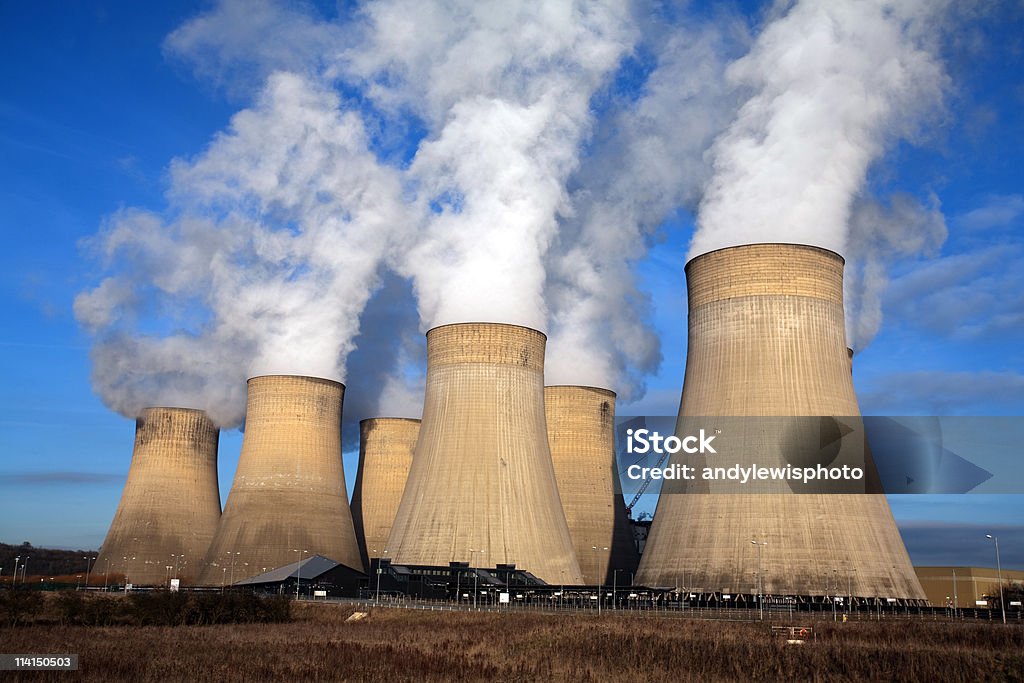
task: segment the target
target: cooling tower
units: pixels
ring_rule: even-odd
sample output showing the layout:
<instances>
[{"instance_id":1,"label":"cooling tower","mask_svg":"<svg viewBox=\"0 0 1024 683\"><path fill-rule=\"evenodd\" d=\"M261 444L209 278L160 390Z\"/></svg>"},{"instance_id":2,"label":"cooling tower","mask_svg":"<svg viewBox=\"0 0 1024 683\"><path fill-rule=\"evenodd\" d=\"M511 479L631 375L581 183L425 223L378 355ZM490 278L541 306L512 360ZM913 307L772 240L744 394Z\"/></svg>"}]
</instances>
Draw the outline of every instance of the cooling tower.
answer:
<instances>
[{"instance_id":1,"label":"cooling tower","mask_svg":"<svg viewBox=\"0 0 1024 683\"><path fill-rule=\"evenodd\" d=\"M545 410L549 440L557 485L576 554L587 584L628 584L637 567L638 557L622 496L615 456L614 424L616 393L606 389L580 386L549 386L544 389Z\"/></svg>"},{"instance_id":2,"label":"cooling tower","mask_svg":"<svg viewBox=\"0 0 1024 683\"><path fill-rule=\"evenodd\" d=\"M341 452L341 422L344 385L330 380L298 376L269 375L249 379L244 439L234 481L215 537L206 558L202 579L203 585L220 585L237 581L318 554L359 570L362 566L348 502Z\"/></svg>"},{"instance_id":3,"label":"cooling tower","mask_svg":"<svg viewBox=\"0 0 1024 683\"><path fill-rule=\"evenodd\" d=\"M155 407L145 409L137 420L133 455L125 487L112 523L95 564L97 573L125 574L127 581L140 585L163 585L176 576L187 583L196 578L203 558L215 534L221 513L217 470L218 430L204 412L192 409Z\"/></svg>"},{"instance_id":4,"label":"cooling tower","mask_svg":"<svg viewBox=\"0 0 1024 683\"><path fill-rule=\"evenodd\" d=\"M358 469L352 500L352 514L356 533L365 566L369 566L369 557L386 557L387 541L399 507L411 465L421 420L398 418L373 418L360 421L360 449Z\"/></svg>"},{"instance_id":5,"label":"cooling tower","mask_svg":"<svg viewBox=\"0 0 1024 683\"><path fill-rule=\"evenodd\" d=\"M397 564L446 565L451 561L468 561L475 566L513 563L550 583L579 584L582 578L558 494L547 437L543 401L543 368L546 337L538 331L513 325L490 323L465 323L436 327L427 333L428 360L423 419L409 477L387 547Z\"/></svg>"},{"instance_id":6,"label":"cooling tower","mask_svg":"<svg viewBox=\"0 0 1024 683\"><path fill-rule=\"evenodd\" d=\"M683 431L687 416L851 416L860 421L844 334L843 291L843 258L830 251L801 245L759 244L717 250L694 258L686 265L689 311L687 360L677 433ZM924 596L883 494L782 494L662 493L638 573L638 582L658 586L678 586L699 591L752 593L758 569L757 548L750 541L762 542L762 575L766 594L815 595L831 594L923 600Z\"/></svg>"}]
</instances>

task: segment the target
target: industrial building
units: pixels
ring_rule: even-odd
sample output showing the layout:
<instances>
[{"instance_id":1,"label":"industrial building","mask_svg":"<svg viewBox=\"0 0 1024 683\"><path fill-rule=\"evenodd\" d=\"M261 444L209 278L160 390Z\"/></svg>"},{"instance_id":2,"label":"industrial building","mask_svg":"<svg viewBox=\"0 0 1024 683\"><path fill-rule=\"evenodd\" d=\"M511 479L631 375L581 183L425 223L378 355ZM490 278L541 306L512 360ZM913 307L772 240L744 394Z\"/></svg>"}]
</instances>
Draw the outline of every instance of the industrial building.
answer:
<instances>
[{"instance_id":1,"label":"industrial building","mask_svg":"<svg viewBox=\"0 0 1024 683\"><path fill-rule=\"evenodd\" d=\"M637 567L639 557L621 491L615 453L614 421L616 393L606 389L581 386L549 386L544 388L544 403L549 441L557 484L570 533L586 584L612 584L617 572L622 580L631 578Z\"/></svg>"},{"instance_id":2,"label":"industrial building","mask_svg":"<svg viewBox=\"0 0 1024 683\"><path fill-rule=\"evenodd\" d=\"M319 555L315 555L269 571L229 584L232 588L245 588L265 593L295 595L302 597L323 598L358 597L361 591L367 584L367 575L361 571Z\"/></svg>"},{"instance_id":3,"label":"industrial building","mask_svg":"<svg viewBox=\"0 0 1024 683\"><path fill-rule=\"evenodd\" d=\"M705 416L830 416L856 423L859 413L845 336L842 257L825 249L793 244L754 244L711 251L689 261L685 268L688 290L688 346L677 433L683 435L690 419ZM810 596L840 595L917 602L925 599L884 495L781 492L752 493L676 492L663 487L636 580L648 586L680 586L692 591ZM750 424L760 448L777 451L786 442L781 433L766 441L763 433L755 434L764 424ZM870 463L870 455L861 449L862 462Z\"/></svg>"},{"instance_id":4,"label":"industrial building","mask_svg":"<svg viewBox=\"0 0 1024 683\"><path fill-rule=\"evenodd\" d=\"M316 555L362 570L362 564L349 507L341 451L341 425L344 385L330 380L298 376L271 375L251 378L248 382L246 421L241 453L233 484L215 537L207 555L200 583L213 586L221 585L226 570L237 577L250 577Z\"/></svg>"},{"instance_id":5,"label":"industrial building","mask_svg":"<svg viewBox=\"0 0 1024 683\"><path fill-rule=\"evenodd\" d=\"M452 561L467 561L473 564L517 564L549 583L581 583L582 577L556 484L545 419L543 378L546 335L522 326L493 323L466 323L438 326L427 332L427 370L423 416L409 477L387 546L397 564L445 566Z\"/></svg>"},{"instance_id":6,"label":"industrial building","mask_svg":"<svg viewBox=\"0 0 1024 683\"><path fill-rule=\"evenodd\" d=\"M360 421L360 448L357 475L351 502L352 516L364 566L369 567L369 557L384 557L387 553L387 541L399 507L411 465L420 425L419 419L389 418L373 418Z\"/></svg>"},{"instance_id":7,"label":"industrial building","mask_svg":"<svg viewBox=\"0 0 1024 683\"><path fill-rule=\"evenodd\" d=\"M956 566L915 566L914 569L930 604L937 607L952 607L959 609L994 606L998 604L993 598L999 595L999 571L995 568ZM1004 589L1011 584L1024 589L1024 571L1003 569L1001 573ZM1020 611L1021 605L1013 605L1011 599L1007 596L1007 609Z\"/></svg>"},{"instance_id":8,"label":"industrial building","mask_svg":"<svg viewBox=\"0 0 1024 683\"><path fill-rule=\"evenodd\" d=\"M217 468L219 431L203 411L181 408L153 407L144 410L136 422L135 442L128 476L120 502L95 564L97 573L124 575L127 582L147 586L165 585L174 577L187 584L198 578L201 563L215 534L221 513Z\"/></svg>"}]
</instances>

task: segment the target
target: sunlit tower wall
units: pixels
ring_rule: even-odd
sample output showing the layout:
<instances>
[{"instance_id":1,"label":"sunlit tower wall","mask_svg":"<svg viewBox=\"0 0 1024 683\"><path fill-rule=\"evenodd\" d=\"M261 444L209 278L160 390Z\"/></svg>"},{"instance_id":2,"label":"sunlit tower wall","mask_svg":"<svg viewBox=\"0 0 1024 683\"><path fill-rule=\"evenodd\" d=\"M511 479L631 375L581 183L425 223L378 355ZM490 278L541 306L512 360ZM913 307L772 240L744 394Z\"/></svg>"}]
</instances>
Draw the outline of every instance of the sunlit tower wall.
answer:
<instances>
[{"instance_id":1,"label":"sunlit tower wall","mask_svg":"<svg viewBox=\"0 0 1024 683\"><path fill-rule=\"evenodd\" d=\"M614 427L616 394L608 389L583 386L549 386L544 388L544 401L549 441L557 485L574 547L586 584L628 584L639 560L621 490L615 455L615 438Z\"/></svg>"},{"instance_id":2,"label":"sunlit tower wall","mask_svg":"<svg viewBox=\"0 0 1024 683\"><path fill-rule=\"evenodd\" d=\"M207 556L201 580L204 585L220 585L237 581L318 554L354 568L363 568L349 508L341 451L341 419L345 386L335 381L302 376L270 375L251 378L248 382L247 410L242 448L233 484L215 537Z\"/></svg>"},{"instance_id":3,"label":"sunlit tower wall","mask_svg":"<svg viewBox=\"0 0 1024 683\"><path fill-rule=\"evenodd\" d=\"M221 512L217 468L219 431L203 411L181 408L153 407L144 410L136 422L135 444L126 484L114 518L95 564L95 572L124 574L127 581L139 585L166 585L169 579L177 577L187 584L197 577L199 569L216 531Z\"/></svg>"},{"instance_id":4,"label":"sunlit tower wall","mask_svg":"<svg viewBox=\"0 0 1024 683\"><path fill-rule=\"evenodd\" d=\"M356 535L365 566L369 566L369 557L387 557L387 541L399 507L411 465L421 420L400 418L371 418L360 421L360 447L358 468L351 506Z\"/></svg>"},{"instance_id":5,"label":"sunlit tower wall","mask_svg":"<svg viewBox=\"0 0 1024 683\"><path fill-rule=\"evenodd\" d=\"M423 417L409 478L387 546L396 563L424 565L445 565L451 561L468 561L477 566L513 563L549 583L579 584L582 580L556 484L545 424L543 378L546 337L539 331L519 326L494 323L461 323L432 328L427 334L427 371Z\"/></svg>"},{"instance_id":6,"label":"sunlit tower wall","mask_svg":"<svg viewBox=\"0 0 1024 683\"><path fill-rule=\"evenodd\" d=\"M845 339L842 282L844 261L840 255L817 247L783 244L755 244L712 251L692 259L686 266L689 310L687 360L677 433L688 416L859 416ZM884 495L878 494L661 494L638 573L638 583L709 591L751 592L758 561L752 539L768 543L762 547L762 574L765 593L807 595L831 594L918 600L924 597Z\"/></svg>"}]
</instances>

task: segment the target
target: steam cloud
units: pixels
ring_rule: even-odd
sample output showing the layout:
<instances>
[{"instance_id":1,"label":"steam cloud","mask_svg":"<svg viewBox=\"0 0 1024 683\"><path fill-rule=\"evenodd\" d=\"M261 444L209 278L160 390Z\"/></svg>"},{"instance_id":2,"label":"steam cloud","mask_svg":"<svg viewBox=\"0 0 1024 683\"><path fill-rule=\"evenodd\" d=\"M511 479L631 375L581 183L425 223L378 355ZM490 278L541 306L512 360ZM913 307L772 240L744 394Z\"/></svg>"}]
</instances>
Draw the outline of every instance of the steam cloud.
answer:
<instances>
[{"instance_id":1,"label":"steam cloud","mask_svg":"<svg viewBox=\"0 0 1024 683\"><path fill-rule=\"evenodd\" d=\"M690 249L691 257L722 247L772 241L813 244L843 253L846 249L851 207L864 185L870 165L881 156L888 142L915 135L923 117L937 109L948 81L930 43L935 38L934 19L941 14L942 3L923 0L822 1L804 0L765 27L748 55L729 66L727 76L733 84L752 91L732 124L710 149L713 176L700 203L697 231Z\"/></svg>"},{"instance_id":2,"label":"steam cloud","mask_svg":"<svg viewBox=\"0 0 1024 683\"><path fill-rule=\"evenodd\" d=\"M666 217L698 213L691 255L727 245L763 241L809 242L863 259L849 291L865 314L852 336L869 337L878 326L877 296L888 260L881 251L912 254L940 243L945 230L938 209L895 196L886 211L863 192L868 170L893 140L910 136L941 101L946 79L930 41L939 11L932 2L801 2L772 16L751 46L745 23L726 13L703 19L647 0L531 3L381 0L333 20L269 1L224 0L169 35L164 50L234 96L253 99L197 158L171 163L167 211L121 210L90 243L107 276L75 301L76 316L95 336L93 385L109 405L129 416L152 404L205 408L222 427L241 420L247 376L270 373L304 374L346 380L346 360L369 373L353 380L362 394L346 418L415 413L419 394L417 330L451 322L491 320L549 330L548 382L614 387L623 399L639 398L661 357L646 298L634 273ZM916 234L881 229L912 215ZM415 297L419 322L399 310Z\"/></svg>"},{"instance_id":3,"label":"steam cloud","mask_svg":"<svg viewBox=\"0 0 1024 683\"><path fill-rule=\"evenodd\" d=\"M206 409L221 426L237 424L243 415L245 378L255 375L289 373L345 380L344 362L359 328L359 317L376 283L378 270L398 230L407 221L398 172L379 163L368 147L367 135L357 114L340 110L338 97L291 73L272 74L256 105L235 115L228 131L218 136L198 159L172 163L170 189L171 219L136 211L120 213L95 243L118 272L75 300L77 319L101 336L93 349L94 383L109 405L130 416L148 405L184 405ZM164 329L149 333L154 317Z\"/></svg>"}]
</instances>

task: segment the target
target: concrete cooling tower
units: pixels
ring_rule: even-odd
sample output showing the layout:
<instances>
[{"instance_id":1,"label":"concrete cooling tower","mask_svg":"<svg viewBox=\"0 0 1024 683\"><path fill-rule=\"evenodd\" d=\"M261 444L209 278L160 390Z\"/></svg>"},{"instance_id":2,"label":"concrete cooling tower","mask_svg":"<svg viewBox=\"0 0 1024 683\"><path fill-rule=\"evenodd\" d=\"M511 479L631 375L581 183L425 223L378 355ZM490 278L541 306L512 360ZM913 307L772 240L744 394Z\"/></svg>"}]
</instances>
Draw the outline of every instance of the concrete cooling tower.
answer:
<instances>
[{"instance_id":1,"label":"concrete cooling tower","mask_svg":"<svg viewBox=\"0 0 1024 683\"><path fill-rule=\"evenodd\" d=\"M269 375L249 379L244 438L237 470L217 533L207 555L201 580L204 585L231 583L318 554L359 570L362 566L348 502L341 451L341 425L344 385L330 380L298 376Z\"/></svg>"},{"instance_id":2,"label":"concrete cooling tower","mask_svg":"<svg viewBox=\"0 0 1024 683\"><path fill-rule=\"evenodd\" d=\"M356 534L365 566L369 566L369 557L387 557L387 541L399 507L409 472L420 426L420 420L400 418L373 418L360 421L360 448L358 469L351 505Z\"/></svg>"},{"instance_id":3,"label":"concrete cooling tower","mask_svg":"<svg viewBox=\"0 0 1024 683\"><path fill-rule=\"evenodd\" d=\"M538 331L513 325L489 323L465 323L436 327L427 333L428 360L423 418L409 478L387 547L397 564L446 565L451 561L468 561L476 567L510 562L549 583L579 584L582 578L558 494L547 436L544 411L543 372L546 337Z\"/></svg>"},{"instance_id":4,"label":"concrete cooling tower","mask_svg":"<svg viewBox=\"0 0 1024 683\"><path fill-rule=\"evenodd\" d=\"M717 250L694 258L686 266L689 309L687 362L677 432L681 436L692 416L850 416L849 423L859 422L859 410L852 383L850 359L845 343L842 281L844 261L839 255L819 248L784 244L758 244ZM765 593L811 596L830 594L917 600L925 598L883 494L766 493L665 493L663 488L636 580L651 586L677 586L701 592L753 593L758 571L758 549L762 550L761 573Z\"/></svg>"},{"instance_id":5,"label":"concrete cooling tower","mask_svg":"<svg viewBox=\"0 0 1024 683\"><path fill-rule=\"evenodd\" d=\"M97 572L125 575L127 581L139 585L167 585L169 579L176 577L189 584L196 578L204 557L216 531L221 512L217 468L218 439L219 431L202 411L180 408L146 408L137 420L133 455L124 491L112 523L95 564Z\"/></svg>"},{"instance_id":6,"label":"concrete cooling tower","mask_svg":"<svg viewBox=\"0 0 1024 683\"><path fill-rule=\"evenodd\" d=\"M549 386L544 389L545 412L550 445L556 480L576 554L587 584L628 584L639 560L621 490L615 456L615 393L606 389L581 386Z\"/></svg>"}]
</instances>

